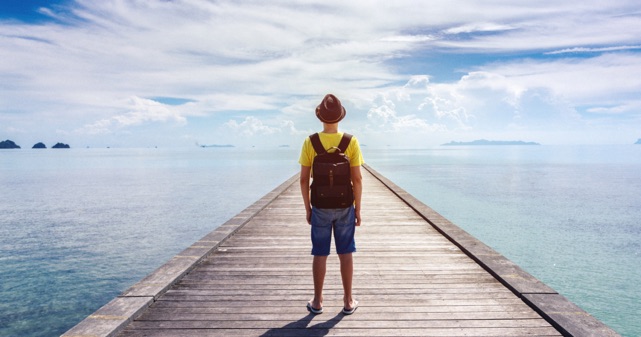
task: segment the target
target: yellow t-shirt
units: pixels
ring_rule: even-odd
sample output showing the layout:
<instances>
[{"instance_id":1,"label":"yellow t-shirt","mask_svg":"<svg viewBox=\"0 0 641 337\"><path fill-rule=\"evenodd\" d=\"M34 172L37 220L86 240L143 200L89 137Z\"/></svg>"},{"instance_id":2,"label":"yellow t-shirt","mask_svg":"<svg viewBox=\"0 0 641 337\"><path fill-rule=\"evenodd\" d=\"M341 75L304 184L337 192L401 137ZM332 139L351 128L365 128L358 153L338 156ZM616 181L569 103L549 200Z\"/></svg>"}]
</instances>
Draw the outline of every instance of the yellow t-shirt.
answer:
<instances>
[{"instance_id":1,"label":"yellow t-shirt","mask_svg":"<svg viewBox=\"0 0 641 337\"><path fill-rule=\"evenodd\" d=\"M361 166L364 162L357 138L353 136L344 154L350 159L350 167ZM316 153L309 137L307 137L304 141L300 156L299 163L303 166L311 167ZM343 134L342 132L334 133L326 133L320 132L319 136L321 143L326 150L332 147L338 147Z\"/></svg>"}]
</instances>

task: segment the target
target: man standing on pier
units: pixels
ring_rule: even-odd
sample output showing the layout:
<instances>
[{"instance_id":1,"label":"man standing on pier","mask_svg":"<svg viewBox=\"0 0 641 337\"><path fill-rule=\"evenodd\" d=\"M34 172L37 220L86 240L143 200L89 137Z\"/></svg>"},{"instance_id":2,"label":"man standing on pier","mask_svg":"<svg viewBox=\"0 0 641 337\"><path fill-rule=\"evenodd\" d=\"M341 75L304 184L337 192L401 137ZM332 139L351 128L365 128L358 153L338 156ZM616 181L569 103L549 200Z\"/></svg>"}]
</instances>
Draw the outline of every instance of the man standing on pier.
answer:
<instances>
[{"instance_id":1,"label":"man standing on pier","mask_svg":"<svg viewBox=\"0 0 641 337\"><path fill-rule=\"evenodd\" d=\"M340 268L344 293L344 301L343 314L350 315L358 308L358 302L352 296L353 264L352 253L356 251L354 238L355 227L361 224L361 211L362 177L360 167L364 163L359 144L356 137L338 131L338 124L347 114L339 99L331 94L327 94L316 109L316 116L323 124L323 131L307 137L304 142L299 161L301 165L300 185L306 212L307 221L311 226L313 264L314 298L307 303L307 310L314 314L323 313L323 287L326 271L326 262L330 252L331 238L333 230L336 249L340 262ZM330 162L336 159L345 161L329 164L320 162ZM314 176L313 168L317 171L310 187L310 177Z\"/></svg>"}]
</instances>

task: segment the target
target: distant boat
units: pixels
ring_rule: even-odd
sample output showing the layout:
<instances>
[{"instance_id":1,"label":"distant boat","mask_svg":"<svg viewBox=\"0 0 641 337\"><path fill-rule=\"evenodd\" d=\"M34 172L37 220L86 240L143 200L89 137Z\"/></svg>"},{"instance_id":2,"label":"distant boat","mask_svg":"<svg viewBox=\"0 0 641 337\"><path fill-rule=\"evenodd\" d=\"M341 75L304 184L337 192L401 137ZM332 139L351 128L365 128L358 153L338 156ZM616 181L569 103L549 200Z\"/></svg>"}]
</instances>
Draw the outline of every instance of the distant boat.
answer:
<instances>
[{"instance_id":1,"label":"distant boat","mask_svg":"<svg viewBox=\"0 0 641 337\"><path fill-rule=\"evenodd\" d=\"M236 146L229 144L213 144L211 145L199 145L200 147L205 148L231 148Z\"/></svg>"}]
</instances>

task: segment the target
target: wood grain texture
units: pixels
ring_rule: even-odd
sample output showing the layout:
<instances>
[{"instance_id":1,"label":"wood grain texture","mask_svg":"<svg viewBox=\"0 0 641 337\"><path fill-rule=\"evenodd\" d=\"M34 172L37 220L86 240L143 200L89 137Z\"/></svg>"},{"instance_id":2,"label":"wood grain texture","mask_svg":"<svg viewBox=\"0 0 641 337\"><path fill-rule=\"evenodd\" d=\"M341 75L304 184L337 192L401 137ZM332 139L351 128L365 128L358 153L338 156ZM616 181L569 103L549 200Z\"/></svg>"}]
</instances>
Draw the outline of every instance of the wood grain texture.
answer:
<instances>
[{"instance_id":1,"label":"wood grain texture","mask_svg":"<svg viewBox=\"0 0 641 337\"><path fill-rule=\"evenodd\" d=\"M357 252L354 256L354 294L360 302L359 309L351 316L342 316L342 291L338 259L333 249L328 261L324 298L324 314L316 316L308 314L305 305L312 295L310 227L306 222L298 183L294 181L230 237L221 242L196 266L178 280L141 315L121 332L119 336L495 336L561 336L560 332L504 285L434 227L428 221L371 174L363 169L364 179L362 210L363 223L356 231ZM220 236L211 235L211 240L222 240Z\"/></svg>"}]
</instances>

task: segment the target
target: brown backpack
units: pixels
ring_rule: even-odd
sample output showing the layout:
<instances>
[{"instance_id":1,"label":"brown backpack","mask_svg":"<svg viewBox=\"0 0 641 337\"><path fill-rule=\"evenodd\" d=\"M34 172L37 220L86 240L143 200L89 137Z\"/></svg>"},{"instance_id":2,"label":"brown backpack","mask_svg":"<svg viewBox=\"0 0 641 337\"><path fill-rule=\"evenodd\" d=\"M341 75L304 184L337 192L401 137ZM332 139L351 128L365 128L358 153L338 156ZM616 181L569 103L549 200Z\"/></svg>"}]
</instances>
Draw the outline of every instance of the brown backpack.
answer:
<instances>
[{"instance_id":1,"label":"brown backpack","mask_svg":"<svg viewBox=\"0 0 641 337\"><path fill-rule=\"evenodd\" d=\"M329 153L322 145L318 133L310 135L310 139L316 153L312 167L311 202L312 206L319 208L345 208L351 206L354 201L353 192L350 173L351 173L349 158L344 154L351 140L352 135L344 133L338 147L333 147L328 150L335 150Z\"/></svg>"}]
</instances>

